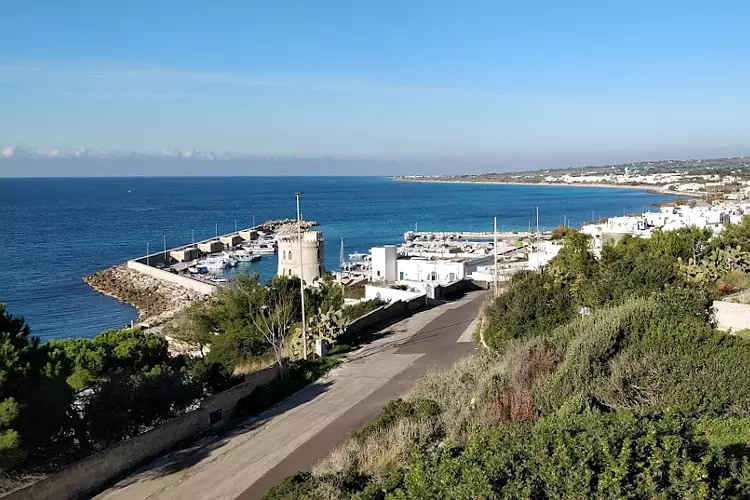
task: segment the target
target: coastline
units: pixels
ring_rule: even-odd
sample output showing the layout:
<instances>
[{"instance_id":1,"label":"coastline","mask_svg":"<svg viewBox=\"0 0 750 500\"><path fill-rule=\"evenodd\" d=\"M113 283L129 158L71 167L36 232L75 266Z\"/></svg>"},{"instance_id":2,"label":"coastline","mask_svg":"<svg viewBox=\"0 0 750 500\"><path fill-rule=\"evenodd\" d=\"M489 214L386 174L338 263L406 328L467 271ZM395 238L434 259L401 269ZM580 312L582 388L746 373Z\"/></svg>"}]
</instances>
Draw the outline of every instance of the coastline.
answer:
<instances>
[{"instance_id":1,"label":"coastline","mask_svg":"<svg viewBox=\"0 0 750 500\"><path fill-rule=\"evenodd\" d=\"M635 189L653 193L696 198L701 195L691 193L686 193L668 190L659 187L643 185L621 184L585 183L521 182L499 181L481 181L459 180L441 180L434 178L414 178L392 177L392 181L407 182L422 182L435 183L458 184L506 185L558 187L583 187L596 188L619 189Z\"/></svg>"},{"instance_id":2,"label":"coastline","mask_svg":"<svg viewBox=\"0 0 750 500\"><path fill-rule=\"evenodd\" d=\"M138 311L137 325L143 327L154 327L169 321L180 311L186 307L192 302L203 299L202 295L175 284L146 275L130 269L123 265L117 265L96 272L83 278L84 282L88 284L93 290L106 296L133 307Z\"/></svg>"}]
</instances>

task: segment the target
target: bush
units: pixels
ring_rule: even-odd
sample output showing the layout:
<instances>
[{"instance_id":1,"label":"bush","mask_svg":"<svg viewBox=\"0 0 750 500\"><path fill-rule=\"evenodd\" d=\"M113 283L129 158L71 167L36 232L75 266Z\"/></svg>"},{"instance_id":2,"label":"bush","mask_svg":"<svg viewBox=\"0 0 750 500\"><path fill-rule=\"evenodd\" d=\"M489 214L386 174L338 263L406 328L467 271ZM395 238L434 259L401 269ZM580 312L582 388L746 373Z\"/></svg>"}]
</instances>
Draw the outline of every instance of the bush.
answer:
<instances>
[{"instance_id":1,"label":"bush","mask_svg":"<svg viewBox=\"0 0 750 500\"><path fill-rule=\"evenodd\" d=\"M625 408L670 408L696 415L716 415L728 413L740 416L750 416L750 381L743 374L743 362L750 356L750 342L715 331L704 319L689 312L678 310L652 299L637 299L613 308L603 310L556 330L549 342L563 359L555 373L541 382L535 389L535 403L543 415L562 410L578 411L588 408L615 410Z\"/></svg>"},{"instance_id":2,"label":"bush","mask_svg":"<svg viewBox=\"0 0 750 500\"><path fill-rule=\"evenodd\" d=\"M571 292L567 287L555 281L553 275L531 272L525 272L514 278L508 291L496 298L485 310L485 315L487 326L484 334L486 343L495 351L502 351L509 340L522 338L529 338L549 333L557 326L569 320L575 314Z\"/></svg>"},{"instance_id":3,"label":"bush","mask_svg":"<svg viewBox=\"0 0 750 500\"><path fill-rule=\"evenodd\" d=\"M318 481L308 472L299 472L286 478L278 485L269 490L262 498L266 500L304 500L316 498L315 494Z\"/></svg>"},{"instance_id":4,"label":"bush","mask_svg":"<svg viewBox=\"0 0 750 500\"><path fill-rule=\"evenodd\" d=\"M380 299L373 299L371 300L358 302L358 303L346 306L343 309L343 315L347 322L350 322L386 304L386 302Z\"/></svg>"},{"instance_id":5,"label":"bush","mask_svg":"<svg viewBox=\"0 0 750 500\"><path fill-rule=\"evenodd\" d=\"M478 431L465 449L458 450L447 447L439 454L415 457L400 486L392 492L393 498L588 498L735 498L750 495L750 471L747 462L739 462L710 447L695 429L691 420L671 414L646 415L625 411L612 414L588 414L564 418L546 418L536 425L520 424L502 425L486 431Z\"/></svg>"}]
</instances>

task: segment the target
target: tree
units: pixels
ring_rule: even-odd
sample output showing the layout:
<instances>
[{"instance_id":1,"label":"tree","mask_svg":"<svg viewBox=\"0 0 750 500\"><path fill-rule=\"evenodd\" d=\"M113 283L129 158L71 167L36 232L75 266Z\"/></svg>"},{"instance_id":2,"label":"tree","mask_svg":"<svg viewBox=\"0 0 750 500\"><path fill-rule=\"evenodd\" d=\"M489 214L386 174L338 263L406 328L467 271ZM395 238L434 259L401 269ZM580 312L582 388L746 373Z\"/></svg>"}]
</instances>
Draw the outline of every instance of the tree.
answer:
<instances>
[{"instance_id":1,"label":"tree","mask_svg":"<svg viewBox=\"0 0 750 500\"><path fill-rule=\"evenodd\" d=\"M136 435L153 426L176 416L202 394L202 384L189 375L186 368L186 360L181 356L171 356L168 350L168 342L163 337L136 329L104 331L92 339L73 339L50 342L51 352L67 360L72 372L67 381L71 388L79 391L76 397L76 435L81 446L102 449L115 442Z\"/></svg>"},{"instance_id":2,"label":"tree","mask_svg":"<svg viewBox=\"0 0 750 500\"><path fill-rule=\"evenodd\" d=\"M216 329L216 322L211 313L211 310L208 302L197 302L188 307L175 321L168 326L166 333L174 339L191 347L197 347L199 351L201 359L205 359L204 349L212 342Z\"/></svg>"},{"instance_id":3,"label":"tree","mask_svg":"<svg viewBox=\"0 0 750 500\"><path fill-rule=\"evenodd\" d=\"M250 311L251 318L254 326L263 336L273 352L281 373L283 374L283 361L287 339L295 318L295 306L293 296L289 294L275 293L269 289L265 303L258 311Z\"/></svg>"},{"instance_id":4,"label":"tree","mask_svg":"<svg viewBox=\"0 0 750 500\"><path fill-rule=\"evenodd\" d=\"M0 469L10 468L22 462L36 463L55 458L69 447L70 425L68 410L72 397L72 391L65 381L68 371L64 360L50 356L49 347L41 345L38 337L31 336L29 327L22 318L17 318L6 312L4 304L0 304Z\"/></svg>"}]
</instances>

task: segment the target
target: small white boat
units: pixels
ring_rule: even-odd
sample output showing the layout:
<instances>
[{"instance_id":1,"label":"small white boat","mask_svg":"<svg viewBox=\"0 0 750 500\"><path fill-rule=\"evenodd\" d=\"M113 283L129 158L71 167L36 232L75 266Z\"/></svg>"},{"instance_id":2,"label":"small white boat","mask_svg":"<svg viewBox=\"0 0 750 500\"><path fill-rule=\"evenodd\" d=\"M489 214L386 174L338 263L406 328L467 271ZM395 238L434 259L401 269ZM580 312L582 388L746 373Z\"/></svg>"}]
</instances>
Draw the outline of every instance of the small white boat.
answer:
<instances>
[{"instance_id":1,"label":"small white boat","mask_svg":"<svg viewBox=\"0 0 750 500\"><path fill-rule=\"evenodd\" d=\"M206 259L200 264L208 270L213 271L227 269L236 265L236 261L233 261L223 256L214 256Z\"/></svg>"},{"instance_id":2,"label":"small white boat","mask_svg":"<svg viewBox=\"0 0 750 500\"><path fill-rule=\"evenodd\" d=\"M271 255L275 253L277 249L276 242L273 240L259 240L249 245L248 249L255 254L264 255Z\"/></svg>"},{"instance_id":3,"label":"small white boat","mask_svg":"<svg viewBox=\"0 0 750 500\"><path fill-rule=\"evenodd\" d=\"M370 255L367 253L356 252L348 254L349 260L352 262L359 262L366 261L370 259Z\"/></svg>"},{"instance_id":4,"label":"small white boat","mask_svg":"<svg viewBox=\"0 0 750 500\"><path fill-rule=\"evenodd\" d=\"M261 255L254 252L248 249L242 249L236 251L231 254L234 259L239 262L253 262L261 259Z\"/></svg>"}]
</instances>

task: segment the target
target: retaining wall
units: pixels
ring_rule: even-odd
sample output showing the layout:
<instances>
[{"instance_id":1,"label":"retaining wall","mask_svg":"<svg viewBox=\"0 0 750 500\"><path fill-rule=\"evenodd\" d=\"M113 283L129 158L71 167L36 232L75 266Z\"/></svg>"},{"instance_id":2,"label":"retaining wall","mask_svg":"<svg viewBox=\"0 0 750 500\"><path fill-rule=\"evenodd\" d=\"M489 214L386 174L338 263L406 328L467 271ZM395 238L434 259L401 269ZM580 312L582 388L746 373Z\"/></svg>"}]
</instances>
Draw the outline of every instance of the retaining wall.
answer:
<instances>
[{"instance_id":1,"label":"retaining wall","mask_svg":"<svg viewBox=\"0 0 750 500\"><path fill-rule=\"evenodd\" d=\"M218 288L214 285L198 281L193 279L140 263L134 260L128 260L127 267L155 278L171 282L188 289L207 295L210 295Z\"/></svg>"},{"instance_id":2,"label":"retaining wall","mask_svg":"<svg viewBox=\"0 0 750 500\"><path fill-rule=\"evenodd\" d=\"M750 304L745 304L727 301L714 301L713 304L715 317L717 321L717 327L722 330L731 330L734 332L745 329L750 329Z\"/></svg>"},{"instance_id":3,"label":"retaining wall","mask_svg":"<svg viewBox=\"0 0 750 500\"><path fill-rule=\"evenodd\" d=\"M159 426L145 433L119 443L97 454L77 462L61 471L31 485L3 496L2 500L65 500L83 497L89 492L103 486L150 459L167 452L183 441L197 436L206 431L227 423L239 400L248 396L257 388L267 384L277 377L278 371L276 366L248 375L245 382L202 401L199 408Z\"/></svg>"},{"instance_id":4,"label":"retaining wall","mask_svg":"<svg viewBox=\"0 0 750 500\"><path fill-rule=\"evenodd\" d=\"M401 300L410 300L416 296L422 296L425 294L418 292L414 292L406 290L395 289L385 286L365 285L365 300L371 300L379 298L382 300L393 302Z\"/></svg>"}]
</instances>

